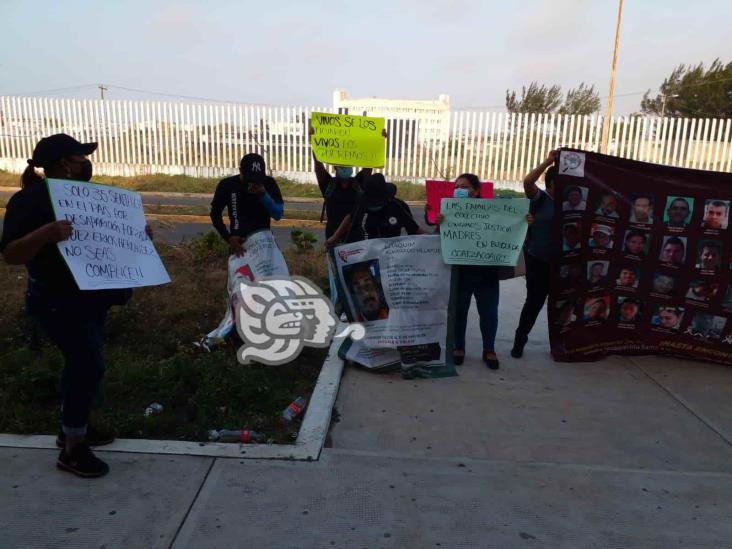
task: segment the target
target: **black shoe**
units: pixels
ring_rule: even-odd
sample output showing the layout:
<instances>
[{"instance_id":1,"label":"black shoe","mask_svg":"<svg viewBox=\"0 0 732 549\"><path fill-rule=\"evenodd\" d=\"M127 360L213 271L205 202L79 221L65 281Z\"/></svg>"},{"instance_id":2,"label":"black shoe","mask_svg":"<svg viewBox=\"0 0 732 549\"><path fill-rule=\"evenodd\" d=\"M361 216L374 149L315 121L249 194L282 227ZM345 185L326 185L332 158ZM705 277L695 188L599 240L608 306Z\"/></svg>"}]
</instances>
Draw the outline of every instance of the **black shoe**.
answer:
<instances>
[{"instance_id":1,"label":"black shoe","mask_svg":"<svg viewBox=\"0 0 732 549\"><path fill-rule=\"evenodd\" d=\"M489 369L495 370L499 369L499 362L497 358L488 358L488 353L484 351L483 355L483 359Z\"/></svg>"},{"instance_id":2,"label":"black shoe","mask_svg":"<svg viewBox=\"0 0 732 549\"><path fill-rule=\"evenodd\" d=\"M88 445L93 447L106 445L112 443L116 436L112 433L96 429L92 426L88 426L85 440ZM57 436L56 443L57 447L61 448L65 448L66 436L61 430Z\"/></svg>"},{"instance_id":3,"label":"black shoe","mask_svg":"<svg viewBox=\"0 0 732 549\"><path fill-rule=\"evenodd\" d=\"M465 356L464 353L461 355L455 354L453 351L453 361L454 365L459 366L463 364Z\"/></svg>"},{"instance_id":4,"label":"black shoe","mask_svg":"<svg viewBox=\"0 0 732 549\"><path fill-rule=\"evenodd\" d=\"M522 358L524 348L527 342L528 338L520 338L517 334L514 341L513 347L510 352L511 356L515 358Z\"/></svg>"},{"instance_id":5,"label":"black shoe","mask_svg":"<svg viewBox=\"0 0 732 549\"><path fill-rule=\"evenodd\" d=\"M70 472L80 477L89 478L100 477L106 475L109 471L109 466L104 462L95 456L87 444L81 444L74 447L70 455L67 455L65 450L61 450L60 454L57 461L57 467L62 470Z\"/></svg>"}]
</instances>

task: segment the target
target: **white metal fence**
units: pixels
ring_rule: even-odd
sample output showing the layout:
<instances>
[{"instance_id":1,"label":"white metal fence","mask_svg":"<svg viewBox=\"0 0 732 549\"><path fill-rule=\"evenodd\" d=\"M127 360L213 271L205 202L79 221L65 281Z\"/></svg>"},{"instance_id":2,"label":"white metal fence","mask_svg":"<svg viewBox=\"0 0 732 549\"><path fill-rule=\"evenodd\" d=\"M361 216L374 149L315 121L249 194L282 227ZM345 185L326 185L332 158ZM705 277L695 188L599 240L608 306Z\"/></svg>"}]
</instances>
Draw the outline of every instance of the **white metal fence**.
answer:
<instances>
[{"instance_id":1,"label":"white metal fence","mask_svg":"<svg viewBox=\"0 0 732 549\"><path fill-rule=\"evenodd\" d=\"M64 131L82 141L98 141L100 146L94 156L95 172L108 175L185 174L196 176L219 176L235 172L242 154L254 151L263 155L273 173L301 180L310 179L313 168L308 136L308 122L312 111L331 112L328 107L295 107L210 103L185 103L21 97L0 97L0 168L21 172L37 141L44 136ZM543 159L551 148L566 146L599 151L603 116L582 116L458 111L449 113L448 130L442 135L421 136L418 119L400 118L387 119L386 164L383 171L389 180L455 177L463 172L477 173L483 180L516 181ZM619 116L611 120L609 153L626 158L707 170L732 171L731 120L635 117Z\"/></svg>"}]
</instances>

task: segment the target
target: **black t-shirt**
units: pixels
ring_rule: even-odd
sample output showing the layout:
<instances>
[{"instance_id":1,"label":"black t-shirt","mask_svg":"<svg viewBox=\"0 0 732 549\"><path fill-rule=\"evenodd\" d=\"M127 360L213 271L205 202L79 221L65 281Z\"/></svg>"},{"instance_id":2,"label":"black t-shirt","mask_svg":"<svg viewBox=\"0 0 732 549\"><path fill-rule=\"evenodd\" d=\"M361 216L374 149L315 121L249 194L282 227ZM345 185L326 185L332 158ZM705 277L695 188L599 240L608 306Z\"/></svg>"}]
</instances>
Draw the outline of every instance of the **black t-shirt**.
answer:
<instances>
[{"instance_id":1,"label":"black t-shirt","mask_svg":"<svg viewBox=\"0 0 732 549\"><path fill-rule=\"evenodd\" d=\"M406 230L408 234L413 235L418 233L419 227L413 218L410 211L403 202L391 198L380 211L372 212L362 205L356 206L352 215L352 224L351 229L345 240L347 242L354 242L367 239L396 237L401 235L402 229Z\"/></svg>"},{"instance_id":2,"label":"black t-shirt","mask_svg":"<svg viewBox=\"0 0 732 549\"><path fill-rule=\"evenodd\" d=\"M221 236L226 240L233 235L245 238L254 231L270 228L270 215L262 201L262 197L248 191L248 183L243 183L238 175L223 179L217 186L211 205L210 216L214 226ZM282 205L283 201L279 187L273 178L267 177L264 183L265 190L275 202ZM222 219L222 213L225 206L228 210L229 226L228 231Z\"/></svg>"},{"instance_id":3,"label":"black t-shirt","mask_svg":"<svg viewBox=\"0 0 732 549\"><path fill-rule=\"evenodd\" d=\"M2 238L0 240L0 252L4 252L5 248L13 241L23 237L44 225L56 221L46 183L35 183L13 195L8 203L4 219ZM26 266L30 277L48 289L58 292L79 292L78 287L56 244L50 243L43 246L34 257Z\"/></svg>"},{"instance_id":4,"label":"black t-shirt","mask_svg":"<svg viewBox=\"0 0 732 549\"><path fill-rule=\"evenodd\" d=\"M352 212L360 196L366 176L363 170L354 177L348 178L349 184L346 188L342 188L340 184L341 180L327 174L327 178L323 176L318 178L318 183L322 194L325 200L325 210L327 219L325 233L326 238L329 238L338 228L346 216Z\"/></svg>"}]
</instances>

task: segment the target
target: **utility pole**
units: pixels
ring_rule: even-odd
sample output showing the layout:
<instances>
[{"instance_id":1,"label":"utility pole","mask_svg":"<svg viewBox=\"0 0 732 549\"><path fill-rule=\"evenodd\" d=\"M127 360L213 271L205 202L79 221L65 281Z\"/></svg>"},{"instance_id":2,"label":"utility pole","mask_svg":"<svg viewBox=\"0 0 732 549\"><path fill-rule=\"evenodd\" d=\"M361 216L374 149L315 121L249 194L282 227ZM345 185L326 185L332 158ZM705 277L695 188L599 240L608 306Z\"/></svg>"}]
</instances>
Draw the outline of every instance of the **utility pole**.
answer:
<instances>
[{"instance_id":1,"label":"utility pole","mask_svg":"<svg viewBox=\"0 0 732 549\"><path fill-rule=\"evenodd\" d=\"M660 115L660 118L663 119L665 114L666 104L667 97L668 98L674 98L678 97L678 94L673 94L667 95L664 93L662 93L662 107Z\"/></svg>"},{"instance_id":2,"label":"utility pole","mask_svg":"<svg viewBox=\"0 0 732 549\"><path fill-rule=\"evenodd\" d=\"M623 0L619 0L618 12L615 37L614 49L611 67L607 108L603 126L603 131L601 147L601 152L607 154L608 150L610 129L612 118L616 70L619 44L623 4Z\"/></svg>"},{"instance_id":3,"label":"utility pole","mask_svg":"<svg viewBox=\"0 0 732 549\"><path fill-rule=\"evenodd\" d=\"M104 92L108 90L108 86L107 88L104 84L101 83L97 85L100 91L100 99L103 100L104 100Z\"/></svg>"}]
</instances>

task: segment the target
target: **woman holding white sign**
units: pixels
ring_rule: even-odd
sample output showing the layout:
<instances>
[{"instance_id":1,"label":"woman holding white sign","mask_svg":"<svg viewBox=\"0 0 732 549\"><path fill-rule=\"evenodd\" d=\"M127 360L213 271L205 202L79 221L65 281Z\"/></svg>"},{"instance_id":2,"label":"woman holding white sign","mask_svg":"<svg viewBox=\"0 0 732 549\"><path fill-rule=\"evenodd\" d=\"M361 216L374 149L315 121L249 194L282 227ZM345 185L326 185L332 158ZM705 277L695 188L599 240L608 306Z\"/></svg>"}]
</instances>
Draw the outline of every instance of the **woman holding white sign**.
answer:
<instances>
[{"instance_id":1,"label":"woman holding white sign","mask_svg":"<svg viewBox=\"0 0 732 549\"><path fill-rule=\"evenodd\" d=\"M69 239L74 231L69 220L56 220L45 178L36 173L36 168L42 169L45 177L88 182L92 176L92 165L87 157L97 149L97 143L81 143L66 134L57 134L39 140L21 180L23 188L11 198L7 206L0 249L7 263L26 266L29 280L26 296L26 310L38 323L63 354L65 363L61 381L62 397L62 430L56 442L62 449L57 461L59 468L83 477L97 477L108 473L109 466L94 455L88 447L111 443L114 436L87 427L91 406L103 375L102 340L106 314L111 306L124 304L131 297L131 290L106 290L80 291L56 243ZM148 237L153 237L150 228L146 227Z\"/></svg>"},{"instance_id":2,"label":"woman holding white sign","mask_svg":"<svg viewBox=\"0 0 732 549\"><path fill-rule=\"evenodd\" d=\"M479 315L483 347L482 358L488 368L495 370L499 368L499 362L494 347L498 323L499 281L502 267L471 265L461 265L452 267L457 270L458 282L454 329L454 339L453 360L456 365L462 365L465 355L465 341L468 312L474 295ZM480 180L475 174L465 173L456 178L453 198L480 200ZM444 222L444 216L441 212L435 219L438 226ZM529 213L527 220L530 224L533 219Z\"/></svg>"}]
</instances>

